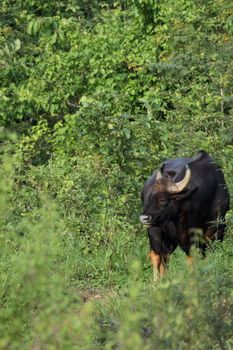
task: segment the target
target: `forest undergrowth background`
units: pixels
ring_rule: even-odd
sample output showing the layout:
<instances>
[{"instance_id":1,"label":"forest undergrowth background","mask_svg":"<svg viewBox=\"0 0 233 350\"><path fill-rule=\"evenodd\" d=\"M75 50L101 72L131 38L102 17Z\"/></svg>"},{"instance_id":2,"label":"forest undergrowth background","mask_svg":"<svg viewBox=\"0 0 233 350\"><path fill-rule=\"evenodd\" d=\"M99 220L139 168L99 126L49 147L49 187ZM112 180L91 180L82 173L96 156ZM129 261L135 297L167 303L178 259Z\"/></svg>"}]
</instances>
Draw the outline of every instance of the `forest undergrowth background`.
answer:
<instances>
[{"instance_id":1,"label":"forest undergrowth background","mask_svg":"<svg viewBox=\"0 0 233 350\"><path fill-rule=\"evenodd\" d=\"M200 258L198 251L194 251L194 267L188 271L183 253L178 249L172 256L168 272L157 285L153 285L150 263L147 257L149 246L146 232L138 221L141 210L140 192L144 182L165 159L193 155L204 148L222 167L230 193L233 194L233 7L229 0L169 0L163 1L141 0L118 1L76 0L59 1L27 0L2 0L0 11L0 148L1 158L0 181L1 185L0 198L0 349L44 349L201 350L230 350L233 346L233 283L232 272L233 215L232 208L227 215L227 232L223 243L216 242L211 246L205 259Z\"/></svg>"}]
</instances>

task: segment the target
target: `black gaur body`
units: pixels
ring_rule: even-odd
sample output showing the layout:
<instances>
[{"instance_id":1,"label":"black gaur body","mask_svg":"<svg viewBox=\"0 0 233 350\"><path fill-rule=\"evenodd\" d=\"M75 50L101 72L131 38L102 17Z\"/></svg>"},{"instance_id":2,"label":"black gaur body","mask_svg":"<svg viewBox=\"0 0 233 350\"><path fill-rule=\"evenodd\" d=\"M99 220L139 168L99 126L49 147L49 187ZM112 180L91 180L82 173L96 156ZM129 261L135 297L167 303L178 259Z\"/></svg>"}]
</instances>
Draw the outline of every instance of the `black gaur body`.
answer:
<instances>
[{"instance_id":1,"label":"black gaur body","mask_svg":"<svg viewBox=\"0 0 233 350\"><path fill-rule=\"evenodd\" d=\"M203 254L204 254L208 241L217 239L222 240L224 235L225 224L224 217L229 208L229 193L227 188L222 170L205 151L199 151L196 157L188 158L181 158L165 161L160 169L153 174L147 181L144 186L142 193L142 200L144 209L140 219L143 225L147 227L150 245L150 255L152 264L154 267L155 276L163 274L170 254L175 250L178 245L181 247L190 259L190 250L192 245L197 244Z\"/></svg>"}]
</instances>

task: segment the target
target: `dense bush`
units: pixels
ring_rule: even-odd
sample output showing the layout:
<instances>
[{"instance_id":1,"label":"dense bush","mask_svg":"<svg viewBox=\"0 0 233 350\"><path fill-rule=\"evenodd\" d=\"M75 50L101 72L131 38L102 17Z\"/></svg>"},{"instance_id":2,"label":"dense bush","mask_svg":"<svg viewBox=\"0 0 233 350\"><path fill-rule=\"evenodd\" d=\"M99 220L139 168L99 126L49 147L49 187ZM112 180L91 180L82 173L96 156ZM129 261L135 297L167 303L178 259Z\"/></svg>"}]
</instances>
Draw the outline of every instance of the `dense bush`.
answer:
<instances>
[{"instance_id":1,"label":"dense bush","mask_svg":"<svg viewBox=\"0 0 233 350\"><path fill-rule=\"evenodd\" d=\"M199 149L205 149L222 165L231 194L233 190L231 178L233 170L233 80L233 15L230 1L156 1L147 0L133 1L39 1L3 0L0 9L0 67L0 100L1 203L0 226L1 254L0 258L1 302L0 323L1 333L0 348L5 349L167 349L182 350L231 349L233 345L232 330L232 240L233 218L231 210L227 216L228 232L224 244L216 244L202 261L196 251L196 263L191 272L187 270L182 253L178 250L171 260L169 272L156 287L152 285L150 265L146 258L148 246L147 238L137 221L140 211L140 192L143 182L162 161L169 157L194 155Z\"/></svg>"}]
</instances>

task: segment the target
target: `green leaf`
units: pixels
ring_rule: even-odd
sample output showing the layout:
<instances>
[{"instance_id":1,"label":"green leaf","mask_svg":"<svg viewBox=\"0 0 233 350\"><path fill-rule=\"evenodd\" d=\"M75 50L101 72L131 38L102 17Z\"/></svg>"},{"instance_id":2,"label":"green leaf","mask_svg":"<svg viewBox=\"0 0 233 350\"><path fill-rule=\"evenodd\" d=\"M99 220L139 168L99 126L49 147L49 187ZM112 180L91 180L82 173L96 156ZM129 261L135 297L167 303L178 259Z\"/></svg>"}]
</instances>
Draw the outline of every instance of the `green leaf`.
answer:
<instances>
[{"instance_id":1,"label":"green leaf","mask_svg":"<svg viewBox=\"0 0 233 350\"><path fill-rule=\"evenodd\" d=\"M14 43L15 49L17 51L20 49L21 45L21 41L18 39L16 39Z\"/></svg>"},{"instance_id":2,"label":"green leaf","mask_svg":"<svg viewBox=\"0 0 233 350\"><path fill-rule=\"evenodd\" d=\"M64 41L65 39L65 34L63 30L59 28L57 31L58 34L61 41Z\"/></svg>"},{"instance_id":3,"label":"green leaf","mask_svg":"<svg viewBox=\"0 0 233 350\"><path fill-rule=\"evenodd\" d=\"M29 22L27 28L27 32L28 34L32 34L33 27L34 23L34 20L33 20Z\"/></svg>"},{"instance_id":4,"label":"green leaf","mask_svg":"<svg viewBox=\"0 0 233 350\"><path fill-rule=\"evenodd\" d=\"M129 139L131 135L131 131L127 128L123 128L123 132L127 139Z\"/></svg>"}]
</instances>

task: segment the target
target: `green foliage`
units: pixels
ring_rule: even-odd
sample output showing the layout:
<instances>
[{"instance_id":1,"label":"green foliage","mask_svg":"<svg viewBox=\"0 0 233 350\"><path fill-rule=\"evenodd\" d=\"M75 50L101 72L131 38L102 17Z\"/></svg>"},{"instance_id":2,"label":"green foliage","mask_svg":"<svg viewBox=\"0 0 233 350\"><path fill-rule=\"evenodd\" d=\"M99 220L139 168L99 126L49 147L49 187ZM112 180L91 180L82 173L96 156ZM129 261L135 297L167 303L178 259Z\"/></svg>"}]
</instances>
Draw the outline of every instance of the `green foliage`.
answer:
<instances>
[{"instance_id":1,"label":"green foliage","mask_svg":"<svg viewBox=\"0 0 233 350\"><path fill-rule=\"evenodd\" d=\"M189 271L184 266L182 271L171 274L164 279L154 288L143 285L137 280L132 282L128 295L114 296L99 305L100 319L106 334L106 349L132 349L134 342L137 349L183 349L230 349L232 345L231 329L232 325L232 286L231 271L232 267L229 263L229 255L231 251L227 242L224 246L224 252L220 249L209 255L207 264L202 261L196 261L195 270Z\"/></svg>"},{"instance_id":2,"label":"green foliage","mask_svg":"<svg viewBox=\"0 0 233 350\"><path fill-rule=\"evenodd\" d=\"M1 332L0 349L131 349L230 350L232 346L232 265L231 252L233 223L231 210L227 215L228 235L223 244L216 244L203 262L198 255L192 272L188 272L180 250L172 257L169 272L157 286L152 286L150 265L146 258L148 242L138 222L140 210L140 192L143 182L164 159L179 156L192 156L200 149L210 152L222 167L231 193L233 189L231 179L233 171L233 90L232 77L233 71L232 6L230 0L160 1L143 0L97 1L39 1L3 0L0 9L0 81L0 144L1 164L0 265L1 299L0 328Z\"/></svg>"}]
</instances>

